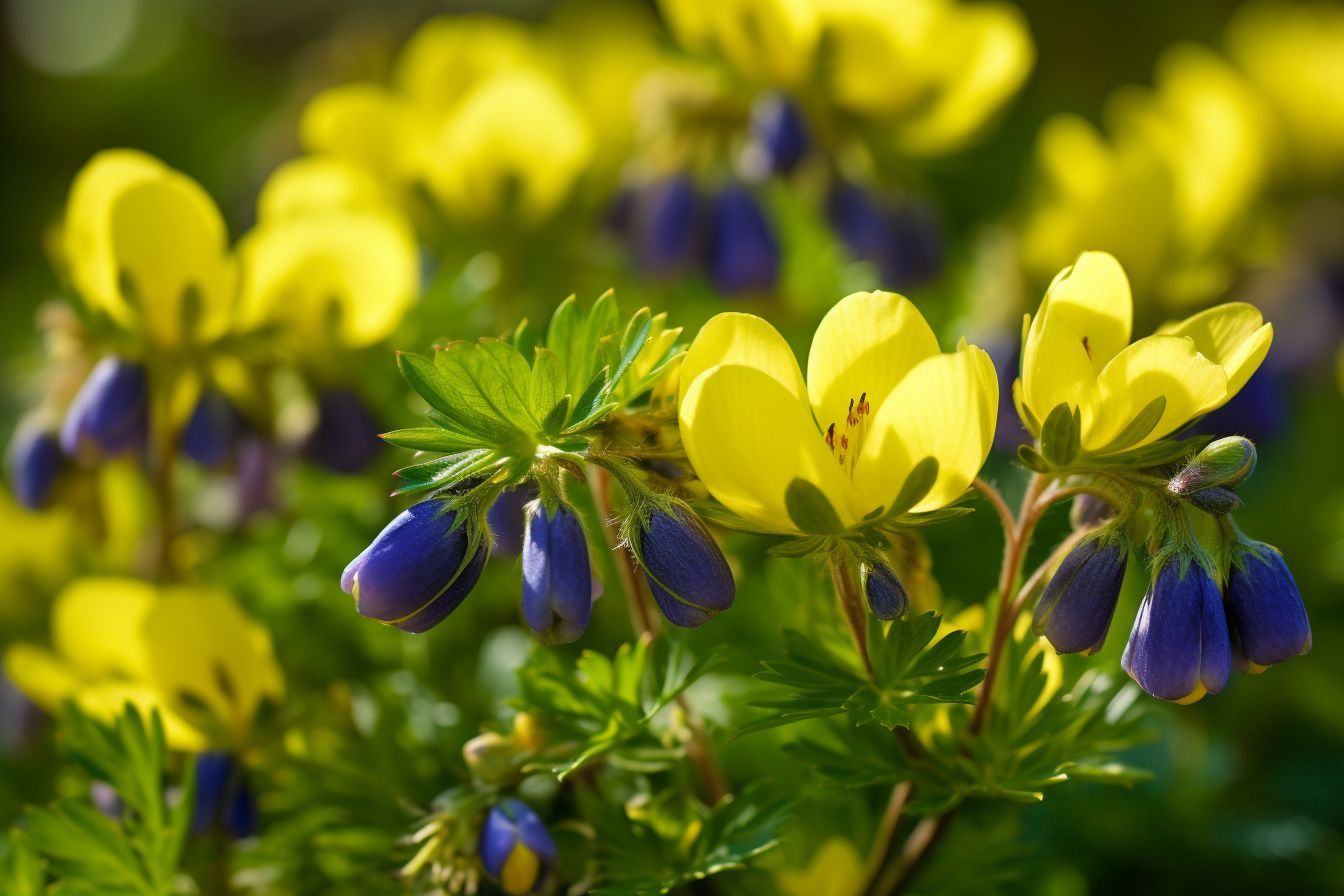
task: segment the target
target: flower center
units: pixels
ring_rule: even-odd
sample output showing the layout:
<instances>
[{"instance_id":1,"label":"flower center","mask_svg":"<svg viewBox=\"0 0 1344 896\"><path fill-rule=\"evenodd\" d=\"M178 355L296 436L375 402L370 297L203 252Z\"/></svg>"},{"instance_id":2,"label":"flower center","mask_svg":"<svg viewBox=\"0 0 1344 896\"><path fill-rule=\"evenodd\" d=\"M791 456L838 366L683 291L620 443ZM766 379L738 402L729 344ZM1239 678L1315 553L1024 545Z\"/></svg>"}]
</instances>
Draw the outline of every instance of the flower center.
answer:
<instances>
[{"instance_id":1,"label":"flower center","mask_svg":"<svg viewBox=\"0 0 1344 896\"><path fill-rule=\"evenodd\" d=\"M850 398L847 412L841 426L836 422L831 422L827 428L824 438L828 447L841 467L846 468L851 477L862 447L863 440L871 410L865 391L857 400Z\"/></svg>"}]
</instances>

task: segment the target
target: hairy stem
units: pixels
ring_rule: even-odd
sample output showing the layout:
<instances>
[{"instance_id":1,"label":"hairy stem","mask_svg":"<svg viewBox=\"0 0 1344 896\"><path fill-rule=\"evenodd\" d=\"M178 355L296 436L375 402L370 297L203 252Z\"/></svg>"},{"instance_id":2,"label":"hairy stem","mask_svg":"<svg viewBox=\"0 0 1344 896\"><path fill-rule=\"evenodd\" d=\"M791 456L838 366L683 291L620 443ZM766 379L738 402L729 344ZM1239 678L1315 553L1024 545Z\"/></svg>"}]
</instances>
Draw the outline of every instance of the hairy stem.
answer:
<instances>
[{"instance_id":1,"label":"hairy stem","mask_svg":"<svg viewBox=\"0 0 1344 896\"><path fill-rule=\"evenodd\" d=\"M863 663L867 677L872 680L874 672L867 644L867 633L868 615L852 557L846 550L834 550L830 556L830 570L838 605L847 623L857 651Z\"/></svg>"}]
</instances>

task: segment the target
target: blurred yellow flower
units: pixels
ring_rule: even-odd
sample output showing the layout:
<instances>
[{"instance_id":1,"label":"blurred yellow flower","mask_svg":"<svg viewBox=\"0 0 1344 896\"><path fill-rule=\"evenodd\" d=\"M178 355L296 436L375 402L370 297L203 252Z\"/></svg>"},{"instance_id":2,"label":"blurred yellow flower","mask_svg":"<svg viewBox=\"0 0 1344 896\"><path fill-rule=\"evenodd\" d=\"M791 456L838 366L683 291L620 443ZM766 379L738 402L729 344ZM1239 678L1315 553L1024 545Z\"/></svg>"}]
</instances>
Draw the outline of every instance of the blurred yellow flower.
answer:
<instances>
[{"instance_id":1,"label":"blurred yellow flower","mask_svg":"<svg viewBox=\"0 0 1344 896\"><path fill-rule=\"evenodd\" d=\"M135 579L85 578L70 584L55 601L52 617L52 650L21 644L12 646L5 655L5 673L29 698L48 711L56 711L66 700L73 700L83 711L101 718L111 718L129 701L144 710L158 709L163 716L170 747L196 752L209 748L236 748L245 743L262 701L280 698L284 687L267 632L241 613L229 596L214 590L194 587L160 588Z\"/></svg>"},{"instance_id":2,"label":"blurred yellow flower","mask_svg":"<svg viewBox=\"0 0 1344 896\"><path fill-rule=\"evenodd\" d=\"M412 230L368 171L331 157L306 157L280 167L261 191L258 204L259 223L238 245L242 269L241 318L251 326L277 322L290 349L304 355L329 354L333 346L362 347L390 336L419 295L420 256Z\"/></svg>"},{"instance_id":3,"label":"blurred yellow flower","mask_svg":"<svg viewBox=\"0 0 1344 896\"><path fill-rule=\"evenodd\" d=\"M1130 344L1133 308L1129 283L1118 260L1104 252L1086 252L1054 279L1034 319L1028 314L1024 322L1021 376L1014 385L1014 396L1022 421L1039 436L1042 422L1060 403L1078 410L1081 416L1081 445L1086 452L1101 455L1139 447L1167 436L1199 416L1219 407L1239 391L1266 356L1274 333L1255 307L1241 302L1218 305ZM1150 407L1162 409L1149 426L1131 426Z\"/></svg>"},{"instance_id":4,"label":"blurred yellow flower","mask_svg":"<svg viewBox=\"0 0 1344 896\"><path fill-rule=\"evenodd\" d=\"M88 305L154 343L171 346L205 343L224 334L230 326L236 276L224 222L211 197L194 181L150 156L134 150L121 149L99 152L79 173L73 183L65 214L63 248L72 283Z\"/></svg>"},{"instance_id":5,"label":"blurred yellow flower","mask_svg":"<svg viewBox=\"0 0 1344 896\"><path fill-rule=\"evenodd\" d=\"M1248 210L1261 194L1266 174L1265 111L1248 84L1212 52L1190 44L1171 48L1158 63L1154 90L1132 87L1117 91L1108 103L1109 143L1086 121L1072 115L1056 116L1044 125L1037 144L1038 180L1022 235L1023 262L1031 274L1043 280L1086 249L1105 249L1120 258L1142 293L1175 305L1196 303L1224 292L1232 280L1229 259Z\"/></svg>"},{"instance_id":6,"label":"blurred yellow flower","mask_svg":"<svg viewBox=\"0 0 1344 896\"><path fill-rule=\"evenodd\" d=\"M776 878L781 892L790 896L855 896L861 891L864 880L864 864L861 856L851 842L839 837L831 837L823 841L806 866L801 869L777 872Z\"/></svg>"},{"instance_id":7,"label":"blurred yellow flower","mask_svg":"<svg viewBox=\"0 0 1344 896\"><path fill-rule=\"evenodd\" d=\"M1257 3L1247 4L1239 9L1229 28L1228 44L1231 57L1265 97L1277 119L1285 172L1315 178L1337 177L1344 169L1344 9L1326 4Z\"/></svg>"},{"instance_id":8,"label":"blurred yellow flower","mask_svg":"<svg viewBox=\"0 0 1344 896\"><path fill-rule=\"evenodd\" d=\"M821 19L817 0L660 0L660 6L669 25L680 42L689 48L717 53L746 77L768 83L787 86L800 82L811 73L814 52L821 35Z\"/></svg>"},{"instance_id":9,"label":"blurred yellow flower","mask_svg":"<svg viewBox=\"0 0 1344 896\"><path fill-rule=\"evenodd\" d=\"M723 313L710 320L693 341L680 371L680 428L687 455L707 489L725 506L766 531L797 532L785 496L800 486L827 499L841 528L852 528L893 503L914 467L930 456L939 463L933 488L912 508L917 512L932 511L952 502L970 485L987 456L994 430L998 394L995 370L984 351L964 343L953 353L941 353L935 335L913 304L893 292L854 293L834 306L819 325L810 350L806 382L788 344L768 322L749 314Z\"/></svg>"}]
</instances>

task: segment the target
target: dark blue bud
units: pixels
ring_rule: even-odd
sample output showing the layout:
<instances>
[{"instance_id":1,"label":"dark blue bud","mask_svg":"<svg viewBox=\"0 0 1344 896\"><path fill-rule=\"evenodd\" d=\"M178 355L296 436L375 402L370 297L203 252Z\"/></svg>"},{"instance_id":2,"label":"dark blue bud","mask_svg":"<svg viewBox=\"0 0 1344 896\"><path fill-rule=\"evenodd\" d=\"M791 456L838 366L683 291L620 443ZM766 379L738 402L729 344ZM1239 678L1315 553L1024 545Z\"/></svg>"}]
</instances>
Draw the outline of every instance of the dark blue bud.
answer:
<instances>
[{"instance_id":1,"label":"dark blue bud","mask_svg":"<svg viewBox=\"0 0 1344 896\"><path fill-rule=\"evenodd\" d=\"M1164 562L1144 597L1122 660L1122 667L1149 694L1160 699L1182 703L1193 703L1207 694L1216 694L1223 688L1230 674L1231 656L1228 630L1218 585L1200 563L1177 555Z\"/></svg>"},{"instance_id":2,"label":"dark blue bud","mask_svg":"<svg viewBox=\"0 0 1344 896\"><path fill-rule=\"evenodd\" d=\"M556 859L556 847L545 826L531 808L519 800L508 798L490 809L480 836L479 851L482 864L486 871L506 893L516 896L539 891L545 884Z\"/></svg>"},{"instance_id":3,"label":"dark blue bud","mask_svg":"<svg viewBox=\"0 0 1344 896\"><path fill-rule=\"evenodd\" d=\"M142 366L110 356L102 359L93 369L80 389L67 412L61 432L60 443L65 453L73 457L90 456L112 456L144 447L147 434L148 406L145 370Z\"/></svg>"},{"instance_id":4,"label":"dark blue bud","mask_svg":"<svg viewBox=\"0 0 1344 896\"><path fill-rule=\"evenodd\" d=\"M192 833L200 836L221 831L236 840L256 835L259 826L257 808L248 782L245 768L227 752L209 751L196 755L196 793L191 826Z\"/></svg>"},{"instance_id":5,"label":"dark blue bud","mask_svg":"<svg viewBox=\"0 0 1344 896\"><path fill-rule=\"evenodd\" d=\"M941 227L936 214L926 205L914 202L888 204L866 189L841 180L833 186L827 200L827 215L832 227L853 257L877 265L885 288L900 289L918 285L934 277L943 269L944 249Z\"/></svg>"},{"instance_id":6,"label":"dark blue bud","mask_svg":"<svg viewBox=\"0 0 1344 896\"><path fill-rule=\"evenodd\" d=\"M751 133L754 145L761 151L770 173L788 174L801 162L809 150L810 142L807 126L797 105L784 95L770 93L759 98L754 105L751 118Z\"/></svg>"},{"instance_id":7,"label":"dark blue bud","mask_svg":"<svg viewBox=\"0 0 1344 896\"><path fill-rule=\"evenodd\" d=\"M708 273L716 288L727 295L769 291L775 289L780 265L780 247L763 210L749 190L742 185L732 184L722 189L713 202L707 260Z\"/></svg>"},{"instance_id":8,"label":"dark blue bud","mask_svg":"<svg viewBox=\"0 0 1344 896\"><path fill-rule=\"evenodd\" d=\"M521 553L524 526L525 506L535 498L535 490L530 484L516 488L503 490L492 503L487 513L487 521L494 539L493 552L498 555L517 557Z\"/></svg>"},{"instance_id":9,"label":"dark blue bud","mask_svg":"<svg viewBox=\"0 0 1344 896\"><path fill-rule=\"evenodd\" d=\"M56 434L48 430L30 426L21 426L16 432L10 447L9 457L10 477L15 497L22 506L32 510L42 509L48 505L56 479L61 469L63 458L62 451Z\"/></svg>"},{"instance_id":10,"label":"dark blue bud","mask_svg":"<svg viewBox=\"0 0 1344 896\"><path fill-rule=\"evenodd\" d=\"M1115 508L1103 498L1090 494L1083 494L1074 499L1070 513L1070 520L1072 527L1076 530L1085 530L1095 528L1114 518L1116 514Z\"/></svg>"},{"instance_id":11,"label":"dark blue bud","mask_svg":"<svg viewBox=\"0 0 1344 896\"><path fill-rule=\"evenodd\" d=\"M317 394L317 423L304 444L304 455L335 473L354 474L364 469L381 453L385 446L380 437L382 427L359 395L349 388L326 388Z\"/></svg>"},{"instance_id":12,"label":"dark blue bud","mask_svg":"<svg viewBox=\"0 0 1344 896\"><path fill-rule=\"evenodd\" d=\"M883 564L864 564L862 570L863 586L871 612L878 618L885 621L892 620L904 615L909 605L908 593L896 574L892 569Z\"/></svg>"},{"instance_id":13,"label":"dark blue bud","mask_svg":"<svg viewBox=\"0 0 1344 896\"><path fill-rule=\"evenodd\" d=\"M454 527L456 513L444 510L440 501L426 500L400 513L344 571L341 582L343 590L353 595L360 614L414 633L426 631L444 619L463 601L477 581L489 551L483 540L469 557L470 540L466 525Z\"/></svg>"},{"instance_id":14,"label":"dark blue bud","mask_svg":"<svg viewBox=\"0 0 1344 896\"><path fill-rule=\"evenodd\" d=\"M522 553L523 582L522 611L527 622L544 644L570 643L580 637L588 626L593 602L593 586L588 550L580 520L568 506L557 506L554 516L549 516L543 504L536 502L529 509Z\"/></svg>"},{"instance_id":15,"label":"dark blue bud","mask_svg":"<svg viewBox=\"0 0 1344 896\"><path fill-rule=\"evenodd\" d=\"M206 389L202 393L182 433L180 444L183 454L201 466L209 468L218 467L232 460L242 427L242 419L234 406L224 394L215 389Z\"/></svg>"},{"instance_id":16,"label":"dark blue bud","mask_svg":"<svg viewBox=\"0 0 1344 896\"><path fill-rule=\"evenodd\" d=\"M1235 660L1244 671L1258 672L1269 666L1308 653L1312 643L1310 625L1300 592L1282 556L1270 546L1257 542L1244 542L1234 560L1228 579L1225 605Z\"/></svg>"},{"instance_id":17,"label":"dark blue bud","mask_svg":"<svg viewBox=\"0 0 1344 896\"><path fill-rule=\"evenodd\" d=\"M681 627L697 627L731 606L735 596L735 583L724 555L700 519L686 507L677 504L672 512L654 511L642 531L636 533L632 545L659 608L670 622Z\"/></svg>"},{"instance_id":18,"label":"dark blue bud","mask_svg":"<svg viewBox=\"0 0 1344 896\"><path fill-rule=\"evenodd\" d=\"M1059 653L1095 653L1102 647L1115 612L1127 564L1128 552L1123 542L1106 533L1087 537L1068 553L1049 582L1035 611L1032 627L1035 634L1044 636Z\"/></svg>"},{"instance_id":19,"label":"dark blue bud","mask_svg":"<svg viewBox=\"0 0 1344 896\"><path fill-rule=\"evenodd\" d=\"M691 178L683 174L676 174L649 184L640 189L634 202L631 226L636 263L643 272L658 277L672 277L686 273L694 264L701 251L702 243L702 215L701 202Z\"/></svg>"},{"instance_id":20,"label":"dark blue bud","mask_svg":"<svg viewBox=\"0 0 1344 896\"><path fill-rule=\"evenodd\" d=\"M1224 516L1232 513L1242 506L1241 500L1231 489L1215 486L1198 490L1183 496L1183 500L1200 510L1214 516Z\"/></svg>"}]
</instances>

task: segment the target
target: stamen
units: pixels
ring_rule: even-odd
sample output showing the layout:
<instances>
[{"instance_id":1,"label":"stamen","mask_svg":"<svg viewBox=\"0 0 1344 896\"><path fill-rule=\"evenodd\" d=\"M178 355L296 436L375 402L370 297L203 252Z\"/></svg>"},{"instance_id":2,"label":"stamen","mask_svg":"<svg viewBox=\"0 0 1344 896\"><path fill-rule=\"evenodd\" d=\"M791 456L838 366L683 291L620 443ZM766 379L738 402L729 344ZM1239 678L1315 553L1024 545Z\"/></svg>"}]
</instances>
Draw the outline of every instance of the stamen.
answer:
<instances>
[{"instance_id":1,"label":"stamen","mask_svg":"<svg viewBox=\"0 0 1344 896\"><path fill-rule=\"evenodd\" d=\"M851 397L848 404L843 430L839 433L837 446L837 425L834 421L828 426L824 438L827 445L841 467L848 467L851 475L862 448L868 417L872 411L865 390L856 401ZM851 451L851 440L854 446Z\"/></svg>"},{"instance_id":2,"label":"stamen","mask_svg":"<svg viewBox=\"0 0 1344 896\"><path fill-rule=\"evenodd\" d=\"M829 449L834 453L835 447L835 428L836 424L833 421L829 426L826 433L825 438L826 443Z\"/></svg>"},{"instance_id":3,"label":"stamen","mask_svg":"<svg viewBox=\"0 0 1344 896\"><path fill-rule=\"evenodd\" d=\"M1090 360L1092 357L1092 351L1090 347L1089 340L1087 336L1082 337L1082 344Z\"/></svg>"}]
</instances>

